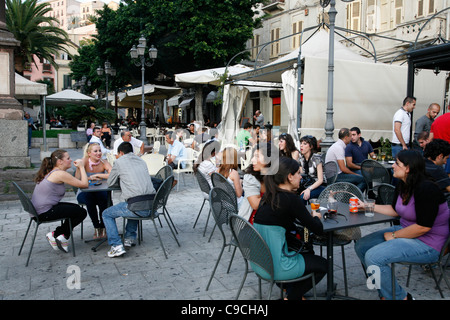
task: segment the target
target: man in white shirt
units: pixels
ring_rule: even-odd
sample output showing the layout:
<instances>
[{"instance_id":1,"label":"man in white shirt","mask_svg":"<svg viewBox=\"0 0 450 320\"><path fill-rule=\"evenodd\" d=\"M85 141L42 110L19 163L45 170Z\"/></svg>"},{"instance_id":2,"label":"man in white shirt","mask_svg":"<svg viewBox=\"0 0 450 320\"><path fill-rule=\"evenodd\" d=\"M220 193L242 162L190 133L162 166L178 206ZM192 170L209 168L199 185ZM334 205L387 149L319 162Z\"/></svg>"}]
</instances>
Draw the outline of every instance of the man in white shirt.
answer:
<instances>
[{"instance_id":1,"label":"man in white shirt","mask_svg":"<svg viewBox=\"0 0 450 320\"><path fill-rule=\"evenodd\" d=\"M332 145L328 150L326 154L325 163L331 161L337 162L338 166L338 176L335 182L349 182L356 185L363 193L366 188L366 183L364 179L361 175L357 174L351 170L346 166L345 157L345 150L346 146L350 143L351 139L350 132L348 128L342 128L339 132L339 140Z\"/></svg>"},{"instance_id":2,"label":"man in white shirt","mask_svg":"<svg viewBox=\"0 0 450 320\"><path fill-rule=\"evenodd\" d=\"M117 159L118 157L118 146L123 142L130 142L133 147L133 153L137 154L138 155L142 155L144 152L144 143L140 140L133 137L130 131L126 129L121 132L121 138L120 138L114 142L113 150L113 154Z\"/></svg>"},{"instance_id":3,"label":"man in white shirt","mask_svg":"<svg viewBox=\"0 0 450 320\"><path fill-rule=\"evenodd\" d=\"M89 142L90 143L98 143L100 146L102 154L102 159L106 159L106 154L110 152L103 144L102 140L101 139L101 129L98 127L94 127L92 136Z\"/></svg>"},{"instance_id":4,"label":"man in white shirt","mask_svg":"<svg viewBox=\"0 0 450 320\"><path fill-rule=\"evenodd\" d=\"M410 131L411 127L411 113L414 109L416 105L416 97L406 97L403 102L403 106L394 114L393 121L393 137L391 142L392 144L392 157L395 158L398 153L402 150L408 149L408 145L412 136Z\"/></svg>"}]
</instances>

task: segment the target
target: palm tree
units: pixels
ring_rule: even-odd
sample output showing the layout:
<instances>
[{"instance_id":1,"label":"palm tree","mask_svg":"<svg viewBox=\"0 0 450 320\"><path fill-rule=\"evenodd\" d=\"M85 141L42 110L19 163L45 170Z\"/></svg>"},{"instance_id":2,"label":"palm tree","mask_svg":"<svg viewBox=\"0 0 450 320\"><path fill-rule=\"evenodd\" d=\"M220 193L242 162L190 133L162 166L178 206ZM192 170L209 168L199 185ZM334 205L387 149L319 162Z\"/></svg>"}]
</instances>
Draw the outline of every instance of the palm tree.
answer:
<instances>
[{"instance_id":1,"label":"palm tree","mask_svg":"<svg viewBox=\"0 0 450 320\"><path fill-rule=\"evenodd\" d=\"M67 33L55 25L59 22L56 18L44 15L53 10L48 3L37 3L37 0L6 0L6 23L9 30L20 43L15 55L15 67L17 72L22 73L26 63L36 63L33 58L33 54L40 60L47 60L56 69L58 68L54 56L62 51L68 53L68 46L76 46L70 40Z\"/></svg>"}]
</instances>

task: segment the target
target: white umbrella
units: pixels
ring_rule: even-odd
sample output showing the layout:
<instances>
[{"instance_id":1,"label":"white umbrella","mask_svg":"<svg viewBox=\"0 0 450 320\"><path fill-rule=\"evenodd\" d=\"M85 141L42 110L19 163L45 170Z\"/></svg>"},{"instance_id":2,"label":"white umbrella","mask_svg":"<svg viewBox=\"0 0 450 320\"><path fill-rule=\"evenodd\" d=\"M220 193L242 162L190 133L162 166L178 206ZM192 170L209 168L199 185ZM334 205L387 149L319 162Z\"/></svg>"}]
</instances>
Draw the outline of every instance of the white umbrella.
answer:
<instances>
[{"instance_id":1,"label":"white umbrella","mask_svg":"<svg viewBox=\"0 0 450 320\"><path fill-rule=\"evenodd\" d=\"M50 104L68 103L83 104L87 103L91 101L95 100L95 98L91 97L70 89L66 89L66 90L61 91L46 97L46 101Z\"/></svg>"}]
</instances>

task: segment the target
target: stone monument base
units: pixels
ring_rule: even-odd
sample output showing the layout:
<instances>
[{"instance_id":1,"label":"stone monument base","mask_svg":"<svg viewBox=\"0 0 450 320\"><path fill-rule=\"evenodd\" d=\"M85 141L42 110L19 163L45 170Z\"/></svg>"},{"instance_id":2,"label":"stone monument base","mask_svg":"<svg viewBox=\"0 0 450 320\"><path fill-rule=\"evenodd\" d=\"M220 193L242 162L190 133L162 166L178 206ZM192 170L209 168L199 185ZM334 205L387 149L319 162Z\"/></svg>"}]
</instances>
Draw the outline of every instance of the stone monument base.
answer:
<instances>
[{"instance_id":1,"label":"stone monument base","mask_svg":"<svg viewBox=\"0 0 450 320\"><path fill-rule=\"evenodd\" d=\"M30 168L31 164L31 159L28 150L28 123L24 120L12 120L0 119L0 139L1 143L0 162L0 168L8 167Z\"/></svg>"}]
</instances>

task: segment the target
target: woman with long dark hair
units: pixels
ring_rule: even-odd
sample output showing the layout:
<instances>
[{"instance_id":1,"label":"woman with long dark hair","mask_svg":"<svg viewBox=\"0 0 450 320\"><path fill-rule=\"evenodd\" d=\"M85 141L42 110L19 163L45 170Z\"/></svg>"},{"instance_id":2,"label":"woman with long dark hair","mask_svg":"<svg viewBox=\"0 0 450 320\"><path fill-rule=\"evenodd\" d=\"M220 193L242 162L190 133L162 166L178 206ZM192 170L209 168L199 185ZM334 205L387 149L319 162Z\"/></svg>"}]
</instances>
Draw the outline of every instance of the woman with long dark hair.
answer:
<instances>
[{"instance_id":1,"label":"woman with long dark hair","mask_svg":"<svg viewBox=\"0 0 450 320\"><path fill-rule=\"evenodd\" d=\"M283 133L279 136L279 140L278 144L280 153L280 156L287 156L293 158L293 159L298 161L299 159L300 154L298 150L295 145L294 141L291 135L287 133Z\"/></svg>"},{"instance_id":2,"label":"woman with long dark hair","mask_svg":"<svg viewBox=\"0 0 450 320\"><path fill-rule=\"evenodd\" d=\"M307 136L303 136L300 140L300 156L299 160L304 176L304 180L301 186L301 197L306 205L308 199L317 198L324 189L324 185L326 184L326 178L324 172L324 168L321 155L317 153L317 141L315 137L309 135Z\"/></svg>"},{"instance_id":3,"label":"woman with long dark hair","mask_svg":"<svg viewBox=\"0 0 450 320\"><path fill-rule=\"evenodd\" d=\"M327 271L327 262L325 258L309 253L299 253L294 255L287 248L286 234L297 230L295 223L299 223L303 226L316 234L323 234L323 226L320 220L321 216L320 212L313 211L311 215L301 200L295 192L299 186L301 178L300 169L298 162L288 157L280 157L278 164L278 170L276 174L264 176L264 183L266 189L254 219L254 227L261 235L269 246L273 259L275 280L283 280L292 279L314 271L316 284L324 277ZM287 298L291 300L301 300L306 292L312 288L312 281L307 280L287 285ZM257 267L253 266L254 272L260 272Z\"/></svg>"},{"instance_id":4,"label":"woman with long dark hair","mask_svg":"<svg viewBox=\"0 0 450 320\"><path fill-rule=\"evenodd\" d=\"M261 198L265 191L264 181L264 177L267 172L267 168L270 164L271 151L270 144L261 144L259 143L254 146L253 155L251 159L251 163L245 170L245 174L243 178L243 186L244 198L239 209L239 215L253 223L254 216L259 206Z\"/></svg>"},{"instance_id":5,"label":"woman with long dark hair","mask_svg":"<svg viewBox=\"0 0 450 320\"><path fill-rule=\"evenodd\" d=\"M450 216L449 209L444 195L435 183L427 179L425 171L425 160L417 150L403 150L398 153L396 161L393 165L393 176L398 180L392 205L375 205L375 212L391 216L400 217L400 224L368 235L357 241L355 245L355 250L360 260L366 267L373 266L379 268L379 294L382 299L393 299L390 263L402 262L426 263L436 261L449 234L449 220ZM395 283L396 300L407 299L413 299L399 284ZM365 207L361 202L359 207Z\"/></svg>"},{"instance_id":6,"label":"woman with long dark hair","mask_svg":"<svg viewBox=\"0 0 450 320\"><path fill-rule=\"evenodd\" d=\"M84 163L82 159L74 161L74 164L80 172L80 179L76 178L66 171L71 167L72 161L68 153L64 150L58 149L52 153L50 157L44 158L35 179L36 185L32 197L32 202L41 221L52 220L60 218L67 218L62 225L57 227L54 231L47 233L46 237L54 250L59 249L68 253L68 244L72 231L70 227L68 219L71 219L72 229L84 220L87 215L86 210L77 204L73 203L59 202L65 196L65 184L71 185L80 188L88 188L88 178L84 167Z\"/></svg>"}]
</instances>

